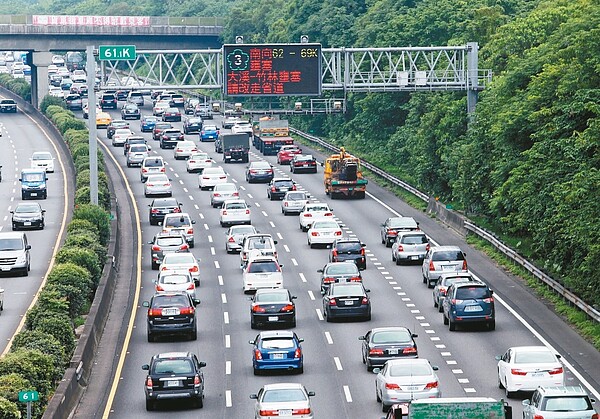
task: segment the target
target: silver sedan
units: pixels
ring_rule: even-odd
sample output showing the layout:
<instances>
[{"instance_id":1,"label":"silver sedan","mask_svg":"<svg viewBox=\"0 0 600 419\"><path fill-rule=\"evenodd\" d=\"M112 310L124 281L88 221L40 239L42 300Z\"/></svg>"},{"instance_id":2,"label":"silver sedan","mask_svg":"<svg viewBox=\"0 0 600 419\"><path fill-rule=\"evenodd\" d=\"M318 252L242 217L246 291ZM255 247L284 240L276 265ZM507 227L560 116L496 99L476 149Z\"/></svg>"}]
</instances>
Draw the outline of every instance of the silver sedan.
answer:
<instances>
[{"instance_id":1,"label":"silver sedan","mask_svg":"<svg viewBox=\"0 0 600 419\"><path fill-rule=\"evenodd\" d=\"M240 252L242 248L242 244L245 236L249 234L256 234L257 232L256 228L251 225L233 225L226 231L225 249L227 253L231 253Z\"/></svg>"},{"instance_id":2,"label":"silver sedan","mask_svg":"<svg viewBox=\"0 0 600 419\"><path fill-rule=\"evenodd\" d=\"M281 212L285 215L292 213L300 214L304 208L305 204L309 203L310 194L306 192L302 191L288 191L285 195L281 203Z\"/></svg>"},{"instance_id":3,"label":"silver sedan","mask_svg":"<svg viewBox=\"0 0 600 419\"><path fill-rule=\"evenodd\" d=\"M264 419L274 417L291 417L294 410L301 413L293 415L294 418L303 419L314 419L314 413L311 407L310 397L315 396L314 392L307 391L303 385L295 383L279 383L275 384L265 384L257 394L250 395L250 398L256 400L254 419Z\"/></svg>"}]
</instances>

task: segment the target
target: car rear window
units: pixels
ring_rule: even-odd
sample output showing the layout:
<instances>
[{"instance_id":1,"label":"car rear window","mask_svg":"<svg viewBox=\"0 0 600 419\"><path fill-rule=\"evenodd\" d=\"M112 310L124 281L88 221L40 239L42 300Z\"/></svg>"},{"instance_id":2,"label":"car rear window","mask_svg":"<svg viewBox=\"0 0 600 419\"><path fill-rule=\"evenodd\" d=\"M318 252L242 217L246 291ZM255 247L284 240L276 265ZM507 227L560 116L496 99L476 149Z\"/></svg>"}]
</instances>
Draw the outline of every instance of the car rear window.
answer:
<instances>
[{"instance_id":1,"label":"car rear window","mask_svg":"<svg viewBox=\"0 0 600 419\"><path fill-rule=\"evenodd\" d=\"M455 298L460 300L477 299L484 299L490 297L490 293L488 287L461 287L456 290Z\"/></svg>"},{"instance_id":2,"label":"car rear window","mask_svg":"<svg viewBox=\"0 0 600 419\"><path fill-rule=\"evenodd\" d=\"M258 302L287 302L289 299L287 293L277 292L270 292L266 293L257 294L254 301Z\"/></svg>"},{"instance_id":3,"label":"car rear window","mask_svg":"<svg viewBox=\"0 0 600 419\"><path fill-rule=\"evenodd\" d=\"M256 261L250 263L248 267L248 273L264 273L277 272L279 271L279 267L276 262L272 261Z\"/></svg>"},{"instance_id":4,"label":"car rear window","mask_svg":"<svg viewBox=\"0 0 600 419\"><path fill-rule=\"evenodd\" d=\"M234 203L228 203L225 205L225 209L246 209L247 207L247 205L243 202L238 202Z\"/></svg>"},{"instance_id":5,"label":"car rear window","mask_svg":"<svg viewBox=\"0 0 600 419\"><path fill-rule=\"evenodd\" d=\"M164 263L167 264L188 264L196 262L194 256L190 253L169 253L165 256Z\"/></svg>"},{"instance_id":6,"label":"car rear window","mask_svg":"<svg viewBox=\"0 0 600 419\"><path fill-rule=\"evenodd\" d=\"M306 210L307 212L320 211L327 211L329 210L327 206L323 205L324 206L317 206L307 207Z\"/></svg>"},{"instance_id":7,"label":"car rear window","mask_svg":"<svg viewBox=\"0 0 600 419\"><path fill-rule=\"evenodd\" d=\"M184 240L183 237L180 237L177 236L173 237L168 237L158 238L155 243L159 246L174 246L183 244Z\"/></svg>"},{"instance_id":8,"label":"car rear window","mask_svg":"<svg viewBox=\"0 0 600 419\"><path fill-rule=\"evenodd\" d=\"M432 259L434 261L451 261L464 260L464 254L459 250L447 250L445 251L439 251L433 252Z\"/></svg>"},{"instance_id":9,"label":"car rear window","mask_svg":"<svg viewBox=\"0 0 600 419\"><path fill-rule=\"evenodd\" d=\"M190 276L182 275L168 275L160 278L159 282L163 284L174 284L172 285L180 284L184 284L192 281Z\"/></svg>"},{"instance_id":10,"label":"car rear window","mask_svg":"<svg viewBox=\"0 0 600 419\"><path fill-rule=\"evenodd\" d=\"M274 181L274 185L278 187L291 187L293 186L293 182L290 180L283 180L279 181Z\"/></svg>"},{"instance_id":11,"label":"car rear window","mask_svg":"<svg viewBox=\"0 0 600 419\"><path fill-rule=\"evenodd\" d=\"M164 221L164 227L173 227L190 226L191 224L189 217L183 216L177 216L175 217L166 217Z\"/></svg>"},{"instance_id":12,"label":"car rear window","mask_svg":"<svg viewBox=\"0 0 600 419\"><path fill-rule=\"evenodd\" d=\"M247 246L249 250L254 249L268 249L272 247L271 241L270 238L262 237L258 237L254 238L250 238L248 242L248 246Z\"/></svg>"},{"instance_id":13,"label":"car rear window","mask_svg":"<svg viewBox=\"0 0 600 419\"><path fill-rule=\"evenodd\" d=\"M144 162L144 166L149 167L162 167L164 164L162 159L156 159L152 160L147 160Z\"/></svg>"},{"instance_id":14,"label":"car rear window","mask_svg":"<svg viewBox=\"0 0 600 419\"><path fill-rule=\"evenodd\" d=\"M376 344L383 344L403 342L411 342L412 338L409 332L405 330L399 331L385 331L377 332L373 333L372 338L372 342Z\"/></svg>"},{"instance_id":15,"label":"car rear window","mask_svg":"<svg viewBox=\"0 0 600 419\"><path fill-rule=\"evenodd\" d=\"M192 364L189 360L185 359L178 359L176 360L163 360L157 361L154 365L154 374L188 374L193 373Z\"/></svg>"},{"instance_id":16,"label":"car rear window","mask_svg":"<svg viewBox=\"0 0 600 419\"><path fill-rule=\"evenodd\" d=\"M401 243L406 244L427 244L428 242L427 237L423 234L419 235L406 235L402 236Z\"/></svg>"},{"instance_id":17,"label":"car rear window","mask_svg":"<svg viewBox=\"0 0 600 419\"><path fill-rule=\"evenodd\" d=\"M183 295L161 295L155 297L153 301L153 308L174 307L189 307L189 300L187 296Z\"/></svg>"},{"instance_id":18,"label":"car rear window","mask_svg":"<svg viewBox=\"0 0 600 419\"><path fill-rule=\"evenodd\" d=\"M541 411L569 412L584 411L592 410L592 407L589 398L584 396L561 396L559 397L549 397L545 398L542 407Z\"/></svg>"},{"instance_id":19,"label":"car rear window","mask_svg":"<svg viewBox=\"0 0 600 419\"><path fill-rule=\"evenodd\" d=\"M337 263L327 267L324 273L328 275L345 274L358 274L358 270L357 266L353 263Z\"/></svg>"},{"instance_id":20,"label":"car rear window","mask_svg":"<svg viewBox=\"0 0 600 419\"><path fill-rule=\"evenodd\" d=\"M305 194L301 192L299 193L288 193L286 196L286 200L291 201L302 201L307 199Z\"/></svg>"},{"instance_id":21,"label":"car rear window","mask_svg":"<svg viewBox=\"0 0 600 419\"><path fill-rule=\"evenodd\" d=\"M362 246L360 242L341 242L336 244L336 249L340 252L360 252L362 248Z\"/></svg>"},{"instance_id":22,"label":"car rear window","mask_svg":"<svg viewBox=\"0 0 600 419\"><path fill-rule=\"evenodd\" d=\"M332 295L335 296L360 296L364 295L363 287L359 284L335 284L335 286L332 286L333 290Z\"/></svg>"},{"instance_id":23,"label":"car rear window","mask_svg":"<svg viewBox=\"0 0 600 419\"><path fill-rule=\"evenodd\" d=\"M269 390L265 391L262 401L265 402L284 402L305 401L306 397L305 393L299 389L284 389L280 390Z\"/></svg>"},{"instance_id":24,"label":"car rear window","mask_svg":"<svg viewBox=\"0 0 600 419\"><path fill-rule=\"evenodd\" d=\"M389 375L393 377L401 377L424 376L431 375L431 370L429 366L425 364L410 364L408 365L394 365L390 368Z\"/></svg>"},{"instance_id":25,"label":"car rear window","mask_svg":"<svg viewBox=\"0 0 600 419\"><path fill-rule=\"evenodd\" d=\"M541 363L556 363L556 358L552 352L544 350L541 351L523 351L515 353L514 362L516 364Z\"/></svg>"},{"instance_id":26,"label":"car rear window","mask_svg":"<svg viewBox=\"0 0 600 419\"><path fill-rule=\"evenodd\" d=\"M295 346L292 338L271 338L269 339L263 339L261 343L261 347L265 349L287 349L292 348Z\"/></svg>"}]
</instances>

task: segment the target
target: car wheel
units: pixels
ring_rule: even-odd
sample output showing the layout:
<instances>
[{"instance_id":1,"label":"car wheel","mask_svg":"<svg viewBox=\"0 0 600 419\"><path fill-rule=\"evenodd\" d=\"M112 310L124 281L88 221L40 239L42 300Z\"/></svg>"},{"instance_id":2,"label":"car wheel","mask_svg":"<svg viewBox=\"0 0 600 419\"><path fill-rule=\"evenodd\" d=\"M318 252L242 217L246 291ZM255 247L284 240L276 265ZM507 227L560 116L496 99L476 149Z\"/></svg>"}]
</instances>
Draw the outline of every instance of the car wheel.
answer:
<instances>
[{"instance_id":1,"label":"car wheel","mask_svg":"<svg viewBox=\"0 0 600 419\"><path fill-rule=\"evenodd\" d=\"M294 318L291 323L290 326L291 328L295 328L297 324L296 319Z\"/></svg>"},{"instance_id":2,"label":"car wheel","mask_svg":"<svg viewBox=\"0 0 600 419\"><path fill-rule=\"evenodd\" d=\"M391 247L393 243L392 242L392 241L388 239L387 238L385 243L386 247Z\"/></svg>"},{"instance_id":3,"label":"car wheel","mask_svg":"<svg viewBox=\"0 0 600 419\"><path fill-rule=\"evenodd\" d=\"M376 398L377 402L381 402L381 399L379 394L377 390L377 385L376 387Z\"/></svg>"},{"instance_id":4,"label":"car wheel","mask_svg":"<svg viewBox=\"0 0 600 419\"><path fill-rule=\"evenodd\" d=\"M514 396L515 392L509 391L506 387L505 385L505 397L508 399L512 398Z\"/></svg>"},{"instance_id":5,"label":"car wheel","mask_svg":"<svg viewBox=\"0 0 600 419\"><path fill-rule=\"evenodd\" d=\"M391 259L394 263L395 261L396 263L397 259L395 256L393 250L391 253Z\"/></svg>"},{"instance_id":6,"label":"car wheel","mask_svg":"<svg viewBox=\"0 0 600 419\"><path fill-rule=\"evenodd\" d=\"M257 325L255 321L253 316L251 316L251 325L250 323L251 329L256 329L257 327Z\"/></svg>"},{"instance_id":7,"label":"car wheel","mask_svg":"<svg viewBox=\"0 0 600 419\"><path fill-rule=\"evenodd\" d=\"M449 331L455 331L456 329L456 323L449 318L448 317L448 321Z\"/></svg>"},{"instance_id":8,"label":"car wheel","mask_svg":"<svg viewBox=\"0 0 600 419\"><path fill-rule=\"evenodd\" d=\"M400 259L401 258L396 257L395 262L397 266L400 266L402 263Z\"/></svg>"},{"instance_id":9,"label":"car wheel","mask_svg":"<svg viewBox=\"0 0 600 419\"><path fill-rule=\"evenodd\" d=\"M258 369L254 368L253 371L254 375L257 376L261 375L261 371Z\"/></svg>"},{"instance_id":10,"label":"car wheel","mask_svg":"<svg viewBox=\"0 0 600 419\"><path fill-rule=\"evenodd\" d=\"M194 407L197 408L203 408L203 396L200 397L194 400Z\"/></svg>"},{"instance_id":11,"label":"car wheel","mask_svg":"<svg viewBox=\"0 0 600 419\"><path fill-rule=\"evenodd\" d=\"M146 410L149 411L154 411L155 409L155 405L153 401L147 399L146 402Z\"/></svg>"},{"instance_id":12,"label":"car wheel","mask_svg":"<svg viewBox=\"0 0 600 419\"><path fill-rule=\"evenodd\" d=\"M371 321L372 316L370 312L365 318L365 321Z\"/></svg>"},{"instance_id":13,"label":"car wheel","mask_svg":"<svg viewBox=\"0 0 600 419\"><path fill-rule=\"evenodd\" d=\"M195 328L190 334L190 340L194 341L197 340L197 331Z\"/></svg>"},{"instance_id":14,"label":"car wheel","mask_svg":"<svg viewBox=\"0 0 600 419\"><path fill-rule=\"evenodd\" d=\"M498 370L498 387L499 389L503 389L505 388L500 378L500 374Z\"/></svg>"},{"instance_id":15,"label":"car wheel","mask_svg":"<svg viewBox=\"0 0 600 419\"><path fill-rule=\"evenodd\" d=\"M195 241L192 239L189 243L189 247L192 248L194 248L195 244Z\"/></svg>"},{"instance_id":16,"label":"car wheel","mask_svg":"<svg viewBox=\"0 0 600 419\"><path fill-rule=\"evenodd\" d=\"M444 313L443 319L443 323L444 325L448 325L449 321L445 314Z\"/></svg>"},{"instance_id":17,"label":"car wheel","mask_svg":"<svg viewBox=\"0 0 600 419\"><path fill-rule=\"evenodd\" d=\"M381 403L382 408L382 412L386 412L388 411L390 407L383 403L383 400Z\"/></svg>"},{"instance_id":18,"label":"car wheel","mask_svg":"<svg viewBox=\"0 0 600 419\"><path fill-rule=\"evenodd\" d=\"M18 229L17 225L13 223L12 225L12 229L13 231L17 231Z\"/></svg>"},{"instance_id":19,"label":"car wheel","mask_svg":"<svg viewBox=\"0 0 600 419\"><path fill-rule=\"evenodd\" d=\"M154 335L149 332L147 334L147 341L150 342L154 342L155 340L155 339Z\"/></svg>"},{"instance_id":20,"label":"car wheel","mask_svg":"<svg viewBox=\"0 0 600 419\"><path fill-rule=\"evenodd\" d=\"M30 268L29 264L27 267L23 269L23 271L22 276L23 276L27 277L29 274Z\"/></svg>"},{"instance_id":21,"label":"car wheel","mask_svg":"<svg viewBox=\"0 0 600 419\"><path fill-rule=\"evenodd\" d=\"M422 278L422 282L425 283L427 283L428 280L427 279L424 275Z\"/></svg>"},{"instance_id":22,"label":"car wheel","mask_svg":"<svg viewBox=\"0 0 600 419\"><path fill-rule=\"evenodd\" d=\"M443 311L443 307L441 303L439 303L438 306L438 312L442 313Z\"/></svg>"},{"instance_id":23,"label":"car wheel","mask_svg":"<svg viewBox=\"0 0 600 419\"><path fill-rule=\"evenodd\" d=\"M158 264L153 261L152 260L151 265L152 270L158 270L159 268L159 264Z\"/></svg>"},{"instance_id":24,"label":"car wheel","mask_svg":"<svg viewBox=\"0 0 600 419\"><path fill-rule=\"evenodd\" d=\"M433 299L433 305L435 308L439 307L438 301L435 299L435 296Z\"/></svg>"},{"instance_id":25,"label":"car wheel","mask_svg":"<svg viewBox=\"0 0 600 419\"><path fill-rule=\"evenodd\" d=\"M487 326L489 331L494 331L495 329L495 320L491 320L493 321L488 322Z\"/></svg>"},{"instance_id":26,"label":"car wheel","mask_svg":"<svg viewBox=\"0 0 600 419\"><path fill-rule=\"evenodd\" d=\"M298 367L297 372L299 374L303 374L304 372L304 368L303 366L299 368Z\"/></svg>"}]
</instances>

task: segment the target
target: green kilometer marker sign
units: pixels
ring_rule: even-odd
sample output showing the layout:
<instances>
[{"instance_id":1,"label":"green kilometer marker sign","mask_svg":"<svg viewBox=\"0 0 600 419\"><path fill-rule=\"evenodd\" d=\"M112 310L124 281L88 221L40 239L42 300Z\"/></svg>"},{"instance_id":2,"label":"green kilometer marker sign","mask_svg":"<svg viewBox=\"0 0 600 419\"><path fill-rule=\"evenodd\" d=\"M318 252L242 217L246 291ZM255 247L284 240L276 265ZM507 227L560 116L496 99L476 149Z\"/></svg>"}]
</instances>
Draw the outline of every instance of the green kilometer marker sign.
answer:
<instances>
[{"instance_id":1,"label":"green kilometer marker sign","mask_svg":"<svg viewBox=\"0 0 600 419\"><path fill-rule=\"evenodd\" d=\"M28 402L35 402L39 401L39 395L38 391L20 391L18 394L19 402L27 403Z\"/></svg>"},{"instance_id":2,"label":"green kilometer marker sign","mask_svg":"<svg viewBox=\"0 0 600 419\"><path fill-rule=\"evenodd\" d=\"M136 45L112 45L108 46L104 46L99 46L99 60L113 61L118 60L136 60Z\"/></svg>"}]
</instances>

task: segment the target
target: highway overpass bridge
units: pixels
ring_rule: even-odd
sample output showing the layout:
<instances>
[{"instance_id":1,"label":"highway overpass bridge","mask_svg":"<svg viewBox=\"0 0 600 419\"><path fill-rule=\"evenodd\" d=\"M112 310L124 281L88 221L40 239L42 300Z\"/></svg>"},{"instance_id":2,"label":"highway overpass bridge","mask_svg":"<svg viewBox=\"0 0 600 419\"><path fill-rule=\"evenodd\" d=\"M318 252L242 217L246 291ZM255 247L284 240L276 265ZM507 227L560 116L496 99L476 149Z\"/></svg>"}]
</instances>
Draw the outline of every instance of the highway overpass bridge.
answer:
<instances>
[{"instance_id":1,"label":"highway overpass bridge","mask_svg":"<svg viewBox=\"0 0 600 419\"><path fill-rule=\"evenodd\" d=\"M32 67L32 103L37 106L48 89L47 67L51 64L51 57L55 51L85 51L88 45L135 45L139 49L148 49L164 51L186 49L221 49L220 37L223 27L221 18L183 17L113 16L68 16L46 15L1 15L0 20L0 50L9 51L25 51L29 53L28 62Z\"/></svg>"}]
</instances>

